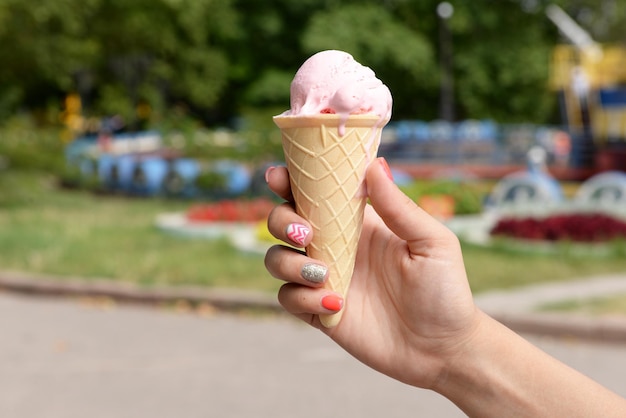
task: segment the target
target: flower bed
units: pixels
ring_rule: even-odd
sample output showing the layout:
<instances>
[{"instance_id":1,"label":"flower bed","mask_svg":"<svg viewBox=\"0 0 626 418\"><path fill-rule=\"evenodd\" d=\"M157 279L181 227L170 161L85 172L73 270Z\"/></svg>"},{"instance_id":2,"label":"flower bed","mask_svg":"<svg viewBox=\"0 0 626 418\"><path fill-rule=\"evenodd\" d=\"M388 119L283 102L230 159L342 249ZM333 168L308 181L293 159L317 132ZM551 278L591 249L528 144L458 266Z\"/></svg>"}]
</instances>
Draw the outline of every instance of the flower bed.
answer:
<instances>
[{"instance_id":1,"label":"flower bed","mask_svg":"<svg viewBox=\"0 0 626 418\"><path fill-rule=\"evenodd\" d=\"M275 204L268 199L262 198L247 200L224 200L212 203L202 203L193 205L186 211L186 219L190 222L240 222L255 223L266 219Z\"/></svg>"},{"instance_id":2,"label":"flower bed","mask_svg":"<svg viewBox=\"0 0 626 418\"><path fill-rule=\"evenodd\" d=\"M490 231L491 236L499 236L538 241L568 241L593 243L598 242L605 242L620 238L626 237L626 222L605 214L597 213L587 214L561 214L553 215L543 218L526 217L522 218L501 218Z\"/></svg>"}]
</instances>

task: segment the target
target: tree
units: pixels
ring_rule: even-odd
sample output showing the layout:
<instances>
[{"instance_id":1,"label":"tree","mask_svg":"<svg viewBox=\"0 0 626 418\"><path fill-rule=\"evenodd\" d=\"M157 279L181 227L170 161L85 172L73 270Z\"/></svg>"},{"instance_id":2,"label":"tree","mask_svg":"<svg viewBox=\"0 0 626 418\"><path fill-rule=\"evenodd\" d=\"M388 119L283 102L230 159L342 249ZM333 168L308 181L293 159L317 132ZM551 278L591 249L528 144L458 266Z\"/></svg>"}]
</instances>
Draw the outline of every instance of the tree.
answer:
<instances>
[{"instance_id":1,"label":"tree","mask_svg":"<svg viewBox=\"0 0 626 418\"><path fill-rule=\"evenodd\" d=\"M295 72L306 56L301 47L301 37L312 15L325 8L327 2L316 0L265 0L261 2L257 0L235 0L234 6L240 13L241 25L245 30L240 39L225 43L224 48L229 57L230 69L230 77L229 88L224 97L225 105L235 113L249 106L267 106L287 109L289 102L289 86Z\"/></svg>"},{"instance_id":2,"label":"tree","mask_svg":"<svg viewBox=\"0 0 626 418\"><path fill-rule=\"evenodd\" d=\"M612 44L626 43L626 34L623 29L626 22L626 3L621 0L559 0L561 1L553 1L558 4L573 18L583 27L587 30L596 42Z\"/></svg>"},{"instance_id":3,"label":"tree","mask_svg":"<svg viewBox=\"0 0 626 418\"><path fill-rule=\"evenodd\" d=\"M95 113L108 113L118 108L132 112L138 101L145 100L155 104L180 100L208 112L217 107L228 81L228 61L220 43L224 40L238 37L240 28L229 0L87 0L33 0L26 3L18 0L0 0L0 41L4 47L0 50L0 61L10 64L0 67L0 102L9 108L19 102L35 106L41 105L40 98L58 98L58 93L77 89Z\"/></svg>"},{"instance_id":4,"label":"tree","mask_svg":"<svg viewBox=\"0 0 626 418\"><path fill-rule=\"evenodd\" d=\"M461 2L449 24L454 35L454 60L457 97L462 117L491 118L503 122L520 122L525 121L546 122L554 113L555 98L547 88L551 50L554 44L556 31L542 13L525 11L514 1L487 1Z\"/></svg>"},{"instance_id":5,"label":"tree","mask_svg":"<svg viewBox=\"0 0 626 418\"><path fill-rule=\"evenodd\" d=\"M428 97L429 93L437 84L438 78L434 61L434 51L427 38L416 30L412 30L382 6L376 4L356 5L358 4L341 6L327 11L321 11L313 15L310 23L302 36L303 49L310 54L323 49L342 49L352 54L357 61L374 69L378 77L386 83L394 96L394 107L398 117L418 117L429 113L430 103L420 100L424 96Z\"/></svg>"},{"instance_id":6,"label":"tree","mask_svg":"<svg viewBox=\"0 0 626 418\"><path fill-rule=\"evenodd\" d=\"M255 78L241 77L239 86L244 96L258 105L269 105L277 102L288 103L288 84L299 65L311 54L323 49L343 49L353 54L357 60L373 68L377 74L391 89L394 96L394 118L438 118L439 84L440 70L436 64L438 56L438 23L436 11L438 0L343 1L295 2L284 0L271 0L263 5L266 9L256 9L250 0L238 0L238 8L246 10L252 52L244 51L242 55L255 63ZM463 118L491 118L501 121L547 121L554 113L554 98L547 88L550 50L555 42L557 31L543 15L539 6L534 11L522 7L518 1L476 0L472 2L455 2L456 10L449 23L453 39L457 114Z\"/></svg>"},{"instance_id":7,"label":"tree","mask_svg":"<svg viewBox=\"0 0 626 418\"><path fill-rule=\"evenodd\" d=\"M239 37L237 17L228 0L136 0L131 2L124 0L102 0L97 19L92 22L92 35L101 42L103 61L99 63L98 72L107 85L117 85L117 90L135 106L140 99L154 104L181 101L206 113L197 117L212 120L211 110L216 108L228 81L228 63L225 52L220 47L221 40ZM101 102L99 108L107 105Z\"/></svg>"},{"instance_id":8,"label":"tree","mask_svg":"<svg viewBox=\"0 0 626 418\"><path fill-rule=\"evenodd\" d=\"M330 48L347 50L365 65L369 65L393 92L395 118L433 119L438 117L439 85L439 24L436 9L441 0L191 0L0 0L0 120L18 109L34 110L60 103L63 95L78 90L88 111L96 116L119 112L132 120L139 102L163 113L180 108L209 125L225 124L249 109L286 109L289 101L289 84L297 68L311 53ZM455 14L447 21L452 41L456 113L459 118L492 118L501 122L527 121L548 122L556 112L555 99L547 84L551 50L562 38L543 12L550 0L451 0ZM626 24L626 3L618 0L555 0L601 43L624 42L622 27Z\"/></svg>"},{"instance_id":9,"label":"tree","mask_svg":"<svg viewBox=\"0 0 626 418\"><path fill-rule=\"evenodd\" d=\"M73 0L57 1L35 0L24 2L17 0L0 0L0 63L0 112L1 117L17 106L41 107L59 92L72 88L72 76L87 62L92 62L100 51L97 42L87 36L88 24L85 18L96 9L100 0Z\"/></svg>"}]
</instances>

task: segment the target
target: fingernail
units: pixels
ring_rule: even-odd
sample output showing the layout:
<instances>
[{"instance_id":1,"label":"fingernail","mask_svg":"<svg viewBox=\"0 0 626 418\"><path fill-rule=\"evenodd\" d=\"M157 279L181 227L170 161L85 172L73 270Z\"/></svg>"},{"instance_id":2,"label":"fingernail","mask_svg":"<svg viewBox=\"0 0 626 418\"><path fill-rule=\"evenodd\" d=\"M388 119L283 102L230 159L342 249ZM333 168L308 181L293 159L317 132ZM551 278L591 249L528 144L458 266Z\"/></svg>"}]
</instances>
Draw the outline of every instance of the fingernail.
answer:
<instances>
[{"instance_id":1,"label":"fingernail","mask_svg":"<svg viewBox=\"0 0 626 418\"><path fill-rule=\"evenodd\" d=\"M305 240L308 235L311 232L309 228L301 224L296 223L292 223L287 226L286 233L287 236L290 240L299 245L304 246Z\"/></svg>"},{"instance_id":2,"label":"fingernail","mask_svg":"<svg viewBox=\"0 0 626 418\"><path fill-rule=\"evenodd\" d=\"M328 295L324 297L323 297L321 301L322 306L326 309L332 311L337 312L341 310L343 305L343 300L341 297L334 295Z\"/></svg>"},{"instance_id":3,"label":"fingernail","mask_svg":"<svg viewBox=\"0 0 626 418\"><path fill-rule=\"evenodd\" d=\"M324 266L317 264L310 263L304 265L301 271L301 276L306 280L310 282L318 284L323 283L326 277L328 269Z\"/></svg>"},{"instance_id":4,"label":"fingernail","mask_svg":"<svg viewBox=\"0 0 626 418\"><path fill-rule=\"evenodd\" d=\"M379 161L388 178L392 181L394 180L393 175L389 166L385 158L383 157L378 158Z\"/></svg>"},{"instance_id":5,"label":"fingernail","mask_svg":"<svg viewBox=\"0 0 626 418\"><path fill-rule=\"evenodd\" d=\"M270 182L269 181L269 179L270 173L277 167L271 166L270 167L269 166L265 172L265 175L264 175L266 183Z\"/></svg>"}]
</instances>

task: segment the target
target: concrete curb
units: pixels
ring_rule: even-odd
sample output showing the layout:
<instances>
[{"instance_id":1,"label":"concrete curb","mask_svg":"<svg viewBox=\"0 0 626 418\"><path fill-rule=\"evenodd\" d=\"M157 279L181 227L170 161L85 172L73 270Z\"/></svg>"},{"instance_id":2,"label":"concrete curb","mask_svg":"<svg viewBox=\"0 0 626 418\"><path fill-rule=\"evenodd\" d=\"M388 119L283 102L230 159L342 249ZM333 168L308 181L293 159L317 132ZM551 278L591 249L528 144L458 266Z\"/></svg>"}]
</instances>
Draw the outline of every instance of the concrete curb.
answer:
<instances>
[{"instance_id":1,"label":"concrete curb","mask_svg":"<svg viewBox=\"0 0 626 418\"><path fill-rule=\"evenodd\" d=\"M486 312L494 318L517 333L577 339L611 343L626 343L626 318L614 317L601 317L595 318L577 315L528 313L522 314L512 314L492 312Z\"/></svg>"},{"instance_id":2,"label":"concrete curb","mask_svg":"<svg viewBox=\"0 0 626 418\"><path fill-rule=\"evenodd\" d=\"M284 311L274 296L260 292L217 288L158 286L141 286L136 284L102 279L93 279L63 278L14 272L0 272L0 289L8 292L38 296L75 297L96 297L109 298L122 303L130 303L150 305L158 305L174 303L184 301L194 305L199 304L208 304L218 309L231 311L252 310L259 310L277 313Z\"/></svg>"},{"instance_id":3,"label":"concrete curb","mask_svg":"<svg viewBox=\"0 0 626 418\"><path fill-rule=\"evenodd\" d=\"M206 304L224 311L238 311L253 310L274 313L285 313L275 296L261 292L230 289L193 287L143 286L131 283L100 279L63 278L33 274L0 271L0 290L13 293L47 297L99 297L112 299L117 302L150 305L172 304L183 301L193 305ZM616 317L593 318L579 315L551 314L524 312L507 312L485 309L491 316L516 332L538 335L544 335L616 343L626 343L626 318Z\"/></svg>"},{"instance_id":4,"label":"concrete curb","mask_svg":"<svg viewBox=\"0 0 626 418\"><path fill-rule=\"evenodd\" d=\"M575 313L541 312L542 307L556 302L571 301L585 302L590 299L622 294L626 294L626 274L610 274L564 281L541 283L505 290L494 290L476 295L475 300L480 308L498 320L517 332L583 338L589 340L595 340L617 342L626 342L626 317L618 316L592 316Z\"/></svg>"}]
</instances>

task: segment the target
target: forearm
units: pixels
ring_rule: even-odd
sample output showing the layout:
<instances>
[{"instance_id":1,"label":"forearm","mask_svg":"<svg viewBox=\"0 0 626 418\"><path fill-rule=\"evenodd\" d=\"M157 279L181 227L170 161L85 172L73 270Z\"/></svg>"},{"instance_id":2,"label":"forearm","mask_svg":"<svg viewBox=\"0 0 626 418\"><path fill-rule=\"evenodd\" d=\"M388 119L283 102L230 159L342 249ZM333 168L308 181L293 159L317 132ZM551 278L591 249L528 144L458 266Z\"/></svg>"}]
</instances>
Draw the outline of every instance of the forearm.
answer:
<instances>
[{"instance_id":1,"label":"forearm","mask_svg":"<svg viewBox=\"0 0 626 418\"><path fill-rule=\"evenodd\" d=\"M585 376L551 357L482 312L481 325L471 341L457 358L451 362L434 389L448 398L470 416L475 417L614 417L626 417L626 401Z\"/></svg>"}]
</instances>

